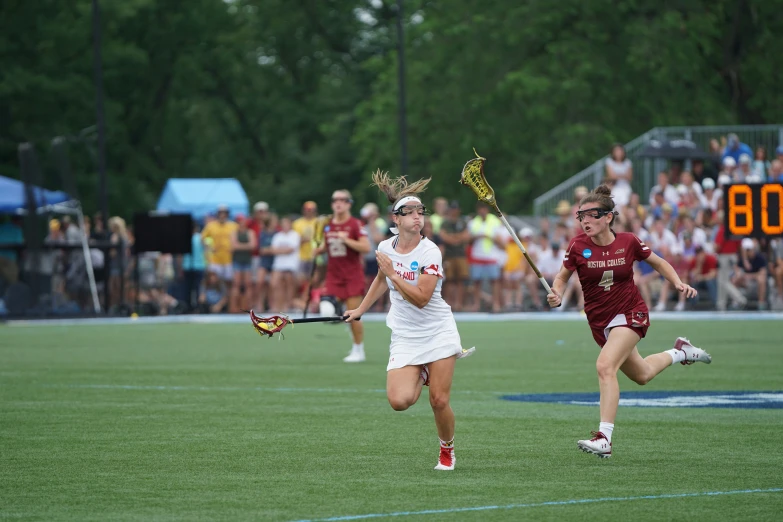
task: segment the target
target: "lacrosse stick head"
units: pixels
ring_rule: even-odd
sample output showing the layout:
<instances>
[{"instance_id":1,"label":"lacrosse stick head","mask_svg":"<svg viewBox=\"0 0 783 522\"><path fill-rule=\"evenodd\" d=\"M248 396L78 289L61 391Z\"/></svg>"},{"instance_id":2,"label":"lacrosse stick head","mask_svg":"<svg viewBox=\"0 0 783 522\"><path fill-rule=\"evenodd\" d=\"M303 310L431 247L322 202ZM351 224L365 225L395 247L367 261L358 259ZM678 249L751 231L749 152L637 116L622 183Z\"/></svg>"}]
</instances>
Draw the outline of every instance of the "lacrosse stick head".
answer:
<instances>
[{"instance_id":1,"label":"lacrosse stick head","mask_svg":"<svg viewBox=\"0 0 783 522\"><path fill-rule=\"evenodd\" d=\"M256 331L262 336L268 336L270 339L276 333L281 333L281 339L282 337L281 330L291 322L287 316L277 315L266 317L261 317L256 315L252 309L248 311L252 323Z\"/></svg>"},{"instance_id":2,"label":"lacrosse stick head","mask_svg":"<svg viewBox=\"0 0 783 522\"><path fill-rule=\"evenodd\" d=\"M480 156L474 149L476 157L468 161L463 168L461 176L460 183L471 188L481 202L483 202L493 207L496 207L496 201L494 191L487 181L484 174L483 165L486 159Z\"/></svg>"},{"instance_id":3,"label":"lacrosse stick head","mask_svg":"<svg viewBox=\"0 0 783 522\"><path fill-rule=\"evenodd\" d=\"M325 234L325 229L328 224L331 220L332 216L330 215L320 215L315 224L313 236L313 241L319 246L323 243Z\"/></svg>"}]
</instances>

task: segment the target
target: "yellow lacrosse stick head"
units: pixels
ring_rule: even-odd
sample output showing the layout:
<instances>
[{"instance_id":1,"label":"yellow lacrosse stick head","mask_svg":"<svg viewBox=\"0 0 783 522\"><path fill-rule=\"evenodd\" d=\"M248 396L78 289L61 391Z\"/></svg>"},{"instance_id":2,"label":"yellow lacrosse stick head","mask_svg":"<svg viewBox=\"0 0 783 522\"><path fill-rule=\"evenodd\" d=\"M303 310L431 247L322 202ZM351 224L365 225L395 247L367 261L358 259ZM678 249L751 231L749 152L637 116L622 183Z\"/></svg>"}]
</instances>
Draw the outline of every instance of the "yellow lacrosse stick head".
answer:
<instances>
[{"instance_id":1,"label":"yellow lacrosse stick head","mask_svg":"<svg viewBox=\"0 0 783 522\"><path fill-rule=\"evenodd\" d=\"M331 215L321 215L317 220L315 225L314 230L313 240L318 247L324 242L325 229L326 225L331 221Z\"/></svg>"},{"instance_id":2,"label":"yellow lacrosse stick head","mask_svg":"<svg viewBox=\"0 0 783 522\"><path fill-rule=\"evenodd\" d=\"M494 191L487 181L484 174L483 165L486 159L480 156L474 148L474 152L477 157L468 161L463 168L461 176L460 183L471 188L477 196L479 200L491 206L496 207L496 200Z\"/></svg>"}]
</instances>

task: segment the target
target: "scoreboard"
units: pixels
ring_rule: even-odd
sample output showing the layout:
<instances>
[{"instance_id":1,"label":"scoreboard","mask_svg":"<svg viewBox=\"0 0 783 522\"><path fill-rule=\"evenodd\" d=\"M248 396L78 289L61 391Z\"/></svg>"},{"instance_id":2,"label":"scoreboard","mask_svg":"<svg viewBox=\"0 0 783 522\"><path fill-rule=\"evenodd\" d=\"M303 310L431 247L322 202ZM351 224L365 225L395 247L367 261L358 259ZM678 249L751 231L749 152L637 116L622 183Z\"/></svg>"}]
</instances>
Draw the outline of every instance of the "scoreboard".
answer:
<instances>
[{"instance_id":1,"label":"scoreboard","mask_svg":"<svg viewBox=\"0 0 783 522\"><path fill-rule=\"evenodd\" d=\"M724 224L728 236L735 237L753 237L757 238L783 236L783 183L737 183L724 186Z\"/></svg>"}]
</instances>

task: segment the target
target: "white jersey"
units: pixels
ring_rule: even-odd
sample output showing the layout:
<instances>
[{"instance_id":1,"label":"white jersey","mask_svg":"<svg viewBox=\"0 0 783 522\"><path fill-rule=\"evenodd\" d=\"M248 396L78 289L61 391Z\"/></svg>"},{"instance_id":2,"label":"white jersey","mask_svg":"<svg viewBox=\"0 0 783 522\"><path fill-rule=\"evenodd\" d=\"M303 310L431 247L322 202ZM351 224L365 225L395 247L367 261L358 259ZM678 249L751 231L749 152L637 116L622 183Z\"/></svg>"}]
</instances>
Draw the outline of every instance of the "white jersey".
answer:
<instances>
[{"instance_id":1,"label":"white jersey","mask_svg":"<svg viewBox=\"0 0 783 522\"><path fill-rule=\"evenodd\" d=\"M443 299L441 293L443 273L442 255L438 247L429 239L423 238L415 249L405 255L396 252L393 245L398 238L396 236L379 243L378 250L391 258L395 272L407 283L417 285L420 274L436 275L439 279L429 302L421 309L405 300L395 288L390 279L385 278L390 290L391 305L386 323L394 334L408 338L427 338L445 329L456 331L456 326L450 306Z\"/></svg>"}]
</instances>

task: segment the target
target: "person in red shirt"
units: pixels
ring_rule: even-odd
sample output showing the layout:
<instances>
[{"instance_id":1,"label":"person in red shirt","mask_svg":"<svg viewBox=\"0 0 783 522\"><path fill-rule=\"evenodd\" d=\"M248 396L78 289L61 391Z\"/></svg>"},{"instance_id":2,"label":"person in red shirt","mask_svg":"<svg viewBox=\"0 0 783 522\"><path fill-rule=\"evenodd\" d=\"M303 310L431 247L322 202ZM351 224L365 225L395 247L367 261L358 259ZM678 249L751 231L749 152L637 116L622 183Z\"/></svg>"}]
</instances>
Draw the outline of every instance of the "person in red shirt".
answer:
<instances>
[{"instance_id":1,"label":"person in red shirt","mask_svg":"<svg viewBox=\"0 0 783 522\"><path fill-rule=\"evenodd\" d=\"M719 311L726 311L727 303L729 296L732 300L732 308L744 308L747 302L747 300L740 290L732 283L731 279L733 275L738 253L740 252L740 240L731 239L726 235L725 225L721 223L716 234L715 243L715 249L719 265L717 279L717 293L716 306Z\"/></svg>"},{"instance_id":2,"label":"person in red shirt","mask_svg":"<svg viewBox=\"0 0 783 522\"><path fill-rule=\"evenodd\" d=\"M577 272L584 294L585 306L584 310L595 341L602 347L596 363L600 394L600 419L599 430L592 433L592 438L577 441L578 448L603 458L610 457L612 452L612 434L619 401L618 369L639 385L644 385L667 367L676 363L689 364L699 361L710 364L712 358L703 350L695 347L684 337L677 338L672 349L642 358L635 345L645 336L649 325L648 309L634 283L633 262L644 260L687 297L696 297L696 290L682 282L672 266L653 252L645 243L632 233L614 233L611 227L617 214L609 186L601 185L582 199L577 216L583 232L570 242L560 271L553 282L552 291L546 298L551 307L558 307L561 303L561 297L573 272Z\"/></svg>"},{"instance_id":3,"label":"person in red shirt","mask_svg":"<svg viewBox=\"0 0 783 522\"><path fill-rule=\"evenodd\" d=\"M350 212L353 200L349 190L338 190L333 193L331 207L334 215L324 230L324 245L315 250L315 255L327 252L327 264L325 282L320 304L320 314L326 316L337 315L337 306L341 305L348 309L357 309L362 300L365 292L365 282L362 260L364 255L370 251L370 245L367 233L359 219L352 216ZM350 354L342 360L346 362L363 362L365 358L363 339L363 325L361 321L350 322L353 342Z\"/></svg>"},{"instance_id":4,"label":"person in red shirt","mask_svg":"<svg viewBox=\"0 0 783 522\"><path fill-rule=\"evenodd\" d=\"M703 287L708 293L714 306L717 301L717 286L718 260L716 256L705 252L703 246L699 245L696 248L696 255L690 262L688 268L688 282L693 284L694 288Z\"/></svg>"}]
</instances>

